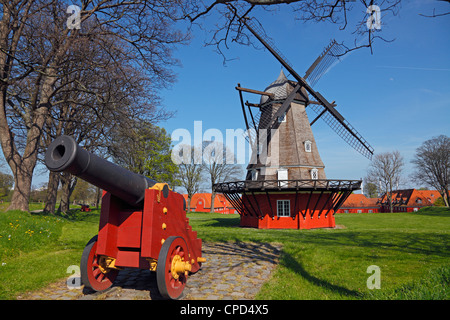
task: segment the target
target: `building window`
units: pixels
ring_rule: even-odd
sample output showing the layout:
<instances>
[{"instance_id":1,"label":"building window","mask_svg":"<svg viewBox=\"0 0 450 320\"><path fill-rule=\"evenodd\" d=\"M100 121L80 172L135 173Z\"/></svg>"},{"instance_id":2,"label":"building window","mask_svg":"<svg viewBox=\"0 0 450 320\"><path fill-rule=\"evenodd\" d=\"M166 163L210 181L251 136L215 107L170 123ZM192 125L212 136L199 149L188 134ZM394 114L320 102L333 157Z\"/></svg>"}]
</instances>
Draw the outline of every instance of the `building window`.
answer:
<instances>
[{"instance_id":1,"label":"building window","mask_svg":"<svg viewBox=\"0 0 450 320\"><path fill-rule=\"evenodd\" d=\"M290 217L290 200L277 200L277 216L280 217Z\"/></svg>"},{"instance_id":2,"label":"building window","mask_svg":"<svg viewBox=\"0 0 450 320\"><path fill-rule=\"evenodd\" d=\"M344 213L349 213L349 210L344 210Z\"/></svg>"},{"instance_id":3,"label":"building window","mask_svg":"<svg viewBox=\"0 0 450 320\"><path fill-rule=\"evenodd\" d=\"M368 210L368 213L373 213L373 210Z\"/></svg>"},{"instance_id":4,"label":"building window","mask_svg":"<svg viewBox=\"0 0 450 320\"><path fill-rule=\"evenodd\" d=\"M357 210L357 213L362 213L362 210Z\"/></svg>"},{"instance_id":5,"label":"building window","mask_svg":"<svg viewBox=\"0 0 450 320\"><path fill-rule=\"evenodd\" d=\"M312 142L308 140L304 142L305 150L305 152L309 152L310 153L312 149Z\"/></svg>"},{"instance_id":6,"label":"building window","mask_svg":"<svg viewBox=\"0 0 450 320\"><path fill-rule=\"evenodd\" d=\"M258 171L256 170L252 170L251 173L251 177L253 181L256 181L258 177Z\"/></svg>"},{"instance_id":7,"label":"building window","mask_svg":"<svg viewBox=\"0 0 450 320\"><path fill-rule=\"evenodd\" d=\"M413 208L413 211L416 212L418 211L418 208Z\"/></svg>"},{"instance_id":8,"label":"building window","mask_svg":"<svg viewBox=\"0 0 450 320\"><path fill-rule=\"evenodd\" d=\"M286 113L285 111L283 115L278 117L278 123L281 123L286 122Z\"/></svg>"},{"instance_id":9,"label":"building window","mask_svg":"<svg viewBox=\"0 0 450 320\"><path fill-rule=\"evenodd\" d=\"M315 168L311 170L311 179L316 180L318 179L318 169Z\"/></svg>"}]
</instances>

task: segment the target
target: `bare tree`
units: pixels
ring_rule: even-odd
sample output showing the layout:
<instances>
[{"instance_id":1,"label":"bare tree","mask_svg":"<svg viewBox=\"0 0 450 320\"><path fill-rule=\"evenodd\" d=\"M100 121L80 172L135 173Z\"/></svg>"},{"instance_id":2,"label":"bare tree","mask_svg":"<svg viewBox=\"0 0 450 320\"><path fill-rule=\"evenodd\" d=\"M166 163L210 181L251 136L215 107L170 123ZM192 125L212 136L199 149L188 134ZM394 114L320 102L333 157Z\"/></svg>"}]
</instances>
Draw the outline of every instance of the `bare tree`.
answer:
<instances>
[{"instance_id":1,"label":"bare tree","mask_svg":"<svg viewBox=\"0 0 450 320\"><path fill-rule=\"evenodd\" d=\"M181 187L185 188L188 196L187 205L187 210L189 211L191 207L191 202L193 195L199 192L201 184L203 177L203 169L202 162L201 147L196 147L182 144L177 146L177 148L172 151L172 161L177 164L179 168L178 177Z\"/></svg>"},{"instance_id":2,"label":"bare tree","mask_svg":"<svg viewBox=\"0 0 450 320\"><path fill-rule=\"evenodd\" d=\"M247 45L254 45L252 38L237 15L258 18L258 9L275 12L283 5L289 5L292 11L294 19L306 22L330 22L338 26L338 30L345 30L349 28L355 28L349 31L355 35L354 42L350 44L343 44L346 49L345 53L361 48L369 48L372 52L375 39L389 42L394 40L382 37L381 25L390 15L394 16L398 14L401 0L368 1L364 0L359 1L351 0L293 0L217 0L212 2L206 2L192 1L191 5L185 8L185 16L191 23L198 24L214 12L218 13L218 18L214 15L215 27L207 44L216 47L217 51L225 57L224 49L228 49L228 44L234 42ZM376 19L377 24L372 23Z\"/></svg>"},{"instance_id":3,"label":"bare tree","mask_svg":"<svg viewBox=\"0 0 450 320\"><path fill-rule=\"evenodd\" d=\"M431 187L439 191L447 207L449 207L450 198L449 193L450 169L450 138L445 135L440 135L424 142L420 147L416 149L416 154L411 162L415 165L415 171L412 175L413 180Z\"/></svg>"},{"instance_id":4,"label":"bare tree","mask_svg":"<svg viewBox=\"0 0 450 320\"><path fill-rule=\"evenodd\" d=\"M244 175L242 165L235 164L235 157L232 151L223 144L223 143L215 141L203 141L203 169L210 179L211 187L211 207L210 212L214 212L215 190L212 188L214 184L239 178Z\"/></svg>"},{"instance_id":5,"label":"bare tree","mask_svg":"<svg viewBox=\"0 0 450 320\"><path fill-rule=\"evenodd\" d=\"M418 14L420 15L429 18L433 18L440 17L448 15L450 15L450 11L448 11L440 12L436 13L436 9L434 7L433 12L433 13L429 15L425 14ZM444 2L448 2L446 3L450 4L450 0L439 0L437 1Z\"/></svg>"},{"instance_id":6,"label":"bare tree","mask_svg":"<svg viewBox=\"0 0 450 320\"><path fill-rule=\"evenodd\" d=\"M376 154L373 158L372 162L369 167L367 175L366 181L370 183L379 184L381 189L380 191L385 193L391 212L393 211L392 197L392 193L394 189L398 186L401 180L402 176L402 172L404 165L404 160L402 156L399 151L395 151L391 152L388 152Z\"/></svg>"},{"instance_id":7,"label":"bare tree","mask_svg":"<svg viewBox=\"0 0 450 320\"><path fill-rule=\"evenodd\" d=\"M48 117L54 106L54 98L60 90L64 90L67 84L59 81L63 75L75 70L67 67L70 62L78 58L73 52L83 53L78 48L85 44L96 43L103 47L105 52L114 58L126 60L139 67L146 76L151 87L166 86L175 79L170 67L178 63L172 56L173 44L186 42L187 36L173 27L179 3L175 1L144 1L134 0L123 2L99 1L92 0L82 1L79 13L79 28L69 28L67 11L68 3L62 0L13 0L0 2L2 13L0 24L0 141L5 158L15 178L14 191L9 209L28 210L28 201L33 173L37 160L42 133ZM87 65L100 73L109 65L95 64L87 59L77 67L86 70ZM128 77L126 68L117 69L118 75ZM85 87L86 92L98 93L97 87ZM89 25L88 32L83 29ZM126 85L122 90L127 91Z\"/></svg>"}]
</instances>

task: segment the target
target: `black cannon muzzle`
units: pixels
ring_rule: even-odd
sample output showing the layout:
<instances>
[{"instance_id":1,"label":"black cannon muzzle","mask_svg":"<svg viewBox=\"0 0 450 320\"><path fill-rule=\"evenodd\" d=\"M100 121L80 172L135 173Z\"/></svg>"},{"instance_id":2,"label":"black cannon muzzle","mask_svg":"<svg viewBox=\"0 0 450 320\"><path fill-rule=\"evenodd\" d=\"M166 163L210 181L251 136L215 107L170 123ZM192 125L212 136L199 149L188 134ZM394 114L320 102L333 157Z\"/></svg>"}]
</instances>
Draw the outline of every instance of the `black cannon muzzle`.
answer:
<instances>
[{"instance_id":1,"label":"black cannon muzzle","mask_svg":"<svg viewBox=\"0 0 450 320\"><path fill-rule=\"evenodd\" d=\"M55 139L49 146L45 155L45 163L48 169L55 172L68 172L100 188L109 192L117 197L134 206L142 205L146 189L154 185L157 182L146 177L129 171L119 166L97 156L80 147L72 137L63 135Z\"/></svg>"}]
</instances>

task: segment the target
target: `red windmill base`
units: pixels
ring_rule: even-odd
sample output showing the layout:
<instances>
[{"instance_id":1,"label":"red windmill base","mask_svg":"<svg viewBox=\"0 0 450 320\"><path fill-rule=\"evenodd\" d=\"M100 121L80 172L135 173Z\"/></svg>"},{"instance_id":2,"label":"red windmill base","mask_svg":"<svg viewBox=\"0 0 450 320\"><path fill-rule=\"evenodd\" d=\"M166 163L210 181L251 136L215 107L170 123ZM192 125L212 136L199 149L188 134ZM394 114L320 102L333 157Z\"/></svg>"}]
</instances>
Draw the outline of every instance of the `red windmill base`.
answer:
<instances>
[{"instance_id":1,"label":"red windmill base","mask_svg":"<svg viewBox=\"0 0 450 320\"><path fill-rule=\"evenodd\" d=\"M361 181L357 180L266 180L264 181L242 181L221 183L214 186L216 192L222 192L238 211L241 217L240 226L245 227L250 227L262 229L302 229L325 228L335 228L334 214L353 191L360 189Z\"/></svg>"}]
</instances>

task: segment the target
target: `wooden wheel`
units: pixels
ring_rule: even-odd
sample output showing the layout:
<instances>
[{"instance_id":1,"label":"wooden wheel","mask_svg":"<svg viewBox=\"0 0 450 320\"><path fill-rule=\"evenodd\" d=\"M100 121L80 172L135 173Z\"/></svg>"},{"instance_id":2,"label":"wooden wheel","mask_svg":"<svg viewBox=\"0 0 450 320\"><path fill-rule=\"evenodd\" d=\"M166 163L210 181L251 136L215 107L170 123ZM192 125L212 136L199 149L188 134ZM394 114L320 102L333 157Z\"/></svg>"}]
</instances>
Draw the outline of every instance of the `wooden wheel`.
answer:
<instances>
[{"instance_id":1,"label":"wooden wheel","mask_svg":"<svg viewBox=\"0 0 450 320\"><path fill-rule=\"evenodd\" d=\"M170 236L163 244L158 259L156 271L157 283L160 294L166 299L179 299L186 285L188 272L190 271L192 266L189 262L187 246L185 240L181 237Z\"/></svg>"},{"instance_id":2,"label":"wooden wheel","mask_svg":"<svg viewBox=\"0 0 450 320\"><path fill-rule=\"evenodd\" d=\"M97 236L94 236L88 243L84 249L81 260L80 266L81 278L82 282L86 287L91 289L95 291L102 291L107 289L111 287L119 271L115 269L104 269L102 261L102 257L96 254L97 244Z\"/></svg>"}]
</instances>

